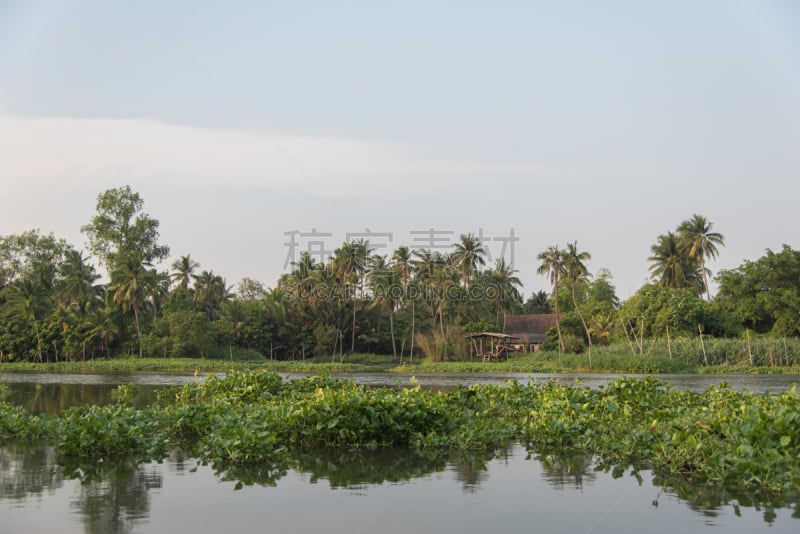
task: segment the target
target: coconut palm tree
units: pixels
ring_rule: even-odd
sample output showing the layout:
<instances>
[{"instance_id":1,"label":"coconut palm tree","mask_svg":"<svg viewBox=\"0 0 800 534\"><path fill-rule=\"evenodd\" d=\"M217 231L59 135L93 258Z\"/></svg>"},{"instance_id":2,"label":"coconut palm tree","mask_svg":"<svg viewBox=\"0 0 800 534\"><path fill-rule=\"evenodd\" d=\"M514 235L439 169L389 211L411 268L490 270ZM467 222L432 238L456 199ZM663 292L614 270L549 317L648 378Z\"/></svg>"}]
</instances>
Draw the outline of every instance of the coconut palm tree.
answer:
<instances>
[{"instance_id":1,"label":"coconut palm tree","mask_svg":"<svg viewBox=\"0 0 800 534\"><path fill-rule=\"evenodd\" d=\"M391 342L392 342L393 357L397 359L397 353L394 326L394 313L402 296L402 288L400 276L400 271L391 268L387 263L385 256L376 256L372 258L370 269L367 278L369 286L372 292L373 300L373 305L381 310L389 312Z\"/></svg>"},{"instance_id":2,"label":"coconut palm tree","mask_svg":"<svg viewBox=\"0 0 800 534\"><path fill-rule=\"evenodd\" d=\"M110 346L112 341L118 337L120 333L119 327L112 317L108 308L103 309L95 309L86 317L85 327L87 330L85 342L89 343L95 340L98 342L101 351L105 351L107 358L111 359Z\"/></svg>"},{"instance_id":3,"label":"coconut palm tree","mask_svg":"<svg viewBox=\"0 0 800 534\"><path fill-rule=\"evenodd\" d=\"M710 289L708 282L708 271L705 266L705 258L716 258L718 252L717 245L724 246L724 236L720 233L711 231L713 224L704 217L695 213L692 218L683 222L678 229L678 235L687 251L688 256L699 262L708 301L711 301Z\"/></svg>"},{"instance_id":4,"label":"coconut palm tree","mask_svg":"<svg viewBox=\"0 0 800 534\"><path fill-rule=\"evenodd\" d=\"M704 290L704 283L695 259L687 255L681 241L675 233L670 232L660 235L656 244L651 247L652 256L647 259L653 263L649 269L651 278L657 281L659 286L671 288L693 288L699 295Z\"/></svg>"},{"instance_id":5,"label":"coconut palm tree","mask_svg":"<svg viewBox=\"0 0 800 534\"><path fill-rule=\"evenodd\" d=\"M356 318L357 305L356 290L360 287L363 296L363 281L367 268L370 254L372 250L366 240L357 240L353 242L344 242L340 248L335 250L331 265L334 272L339 280L341 287L345 292L344 296L345 300L348 293L352 295L353 308L351 338L351 355L355 350Z\"/></svg>"},{"instance_id":6,"label":"coconut palm tree","mask_svg":"<svg viewBox=\"0 0 800 534\"><path fill-rule=\"evenodd\" d=\"M519 289L522 285L521 280L514 274L518 272L506 263L504 258L500 258L496 260L494 268L487 271L487 281L491 290L491 294L487 289L487 296L493 300L496 311L496 326L499 326L499 317L501 312L508 312L513 304L520 304L522 299Z\"/></svg>"},{"instance_id":7,"label":"coconut palm tree","mask_svg":"<svg viewBox=\"0 0 800 534\"><path fill-rule=\"evenodd\" d=\"M556 319L556 324L559 341L559 356L565 349L562 335L558 318L559 314L558 305L558 292L559 280L564 271L563 260L563 251L554 245L545 250L536 257L542 262L537 269L537 273L546 276L552 287L553 287Z\"/></svg>"},{"instance_id":8,"label":"coconut palm tree","mask_svg":"<svg viewBox=\"0 0 800 534\"><path fill-rule=\"evenodd\" d=\"M584 263L592 258L588 252L579 252L577 248L577 241L567 244L567 247L563 254L563 265L566 276L569 282L573 304L582 324L587 337L589 348L590 366L591 364L591 356L592 338L589 332L589 329L578 304L576 296L576 287L580 282L584 282L589 278L589 273Z\"/></svg>"},{"instance_id":9,"label":"coconut palm tree","mask_svg":"<svg viewBox=\"0 0 800 534\"><path fill-rule=\"evenodd\" d=\"M411 310L410 339L410 358L413 362L415 327L415 298L410 298L409 291L413 270L412 255L410 249L406 246L400 246L394 251L391 262L391 267L395 272L403 288L403 297L402 302L407 304L410 300ZM400 359L402 364L403 351L401 347L401 352Z\"/></svg>"},{"instance_id":10,"label":"coconut palm tree","mask_svg":"<svg viewBox=\"0 0 800 534\"><path fill-rule=\"evenodd\" d=\"M200 264L190 257L190 255L186 255L173 262L172 266L173 272L169 275L172 282L177 283L179 288L185 291L188 290L191 282L195 277L194 272L200 268Z\"/></svg>"},{"instance_id":11,"label":"coconut palm tree","mask_svg":"<svg viewBox=\"0 0 800 534\"><path fill-rule=\"evenodd\" d=\"M231 288L226 285L225 279L211 271L204 271L195 278L194 293L194 300L198 307L206 313L209 320L213 320L222 307L224 303L232 297L230 290Z\"/></svg>"},{"instance_id":12,"label":"coconut palm tree","mask_svg":"<svg viewBox=\"0 0 800 534\"><path fill-rule=\"evenodd\" d=\"M119 305L125 310L133 311L135 324L139 345L139 356L143 358L143 344L140 315L143 306L152 291L153 280L146 269L146 265L141 260L141 256L137 253L132 253L126 256L117 259L121 260L115 262L115 269L111 274L111 283L109 287L112 300L115 304Z\"/></svg>"},{"instance_id":13,"label":"coconut palm tree","mask_svg":"<svg viewBox=\"0 0 800 534\"><path fill-rule=\"evenodd\" d=\"M65 254L64 263L60 266L62 277L58 285L57 300L79 314L83 315L99 307L102 302L103 286L94 284L101 277L96 272L94 266L88 263L82 252L71 250Z\"/></svg>"},{"instance_id":14,"label":"coconut palm tree","mask_svg":"<svg viewBox=\"0 0 800 534\"><path fill-rule=\"evenodd\" d=\"M486 251L482 245L481 241L471 233L460 236L460 243L455 244L452 254L453 263L457 268L464 282L465 287L469 287L470 282L473 275L481 266L485 265L485 261Z\"/></svg>"},{"instance_id":15,"label":"coconut palm tree","mask_svg":"<svg viewBox=\"0 0 800 534\"><path fill-rule=\"evenodd\" d=\"M45 319L52 310L52 304L50 296L44 287L28 278L20 278L12 283L8 290L4 311L9 319L19 321L25 327L32 328L36 341L35 357L39 362L43 362L43 338L44 334L42 327Z\"/></svg>"}]
</instances>

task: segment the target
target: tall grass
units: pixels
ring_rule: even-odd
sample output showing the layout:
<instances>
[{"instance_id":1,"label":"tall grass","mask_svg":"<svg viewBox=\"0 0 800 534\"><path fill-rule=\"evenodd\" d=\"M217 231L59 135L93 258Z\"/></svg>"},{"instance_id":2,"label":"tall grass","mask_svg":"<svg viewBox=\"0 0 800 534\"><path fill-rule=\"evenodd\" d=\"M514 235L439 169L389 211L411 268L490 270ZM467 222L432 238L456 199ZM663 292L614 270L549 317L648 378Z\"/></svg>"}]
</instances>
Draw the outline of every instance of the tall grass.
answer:
<instances>
[{"instance_id":1,"label":"tall grass","mask_svg":"<svg viewBox=\"0 0 800 534\"><path fill-rule=\"evenodd\" d=\"M610 353L592 356L591 364L587 354L563 354L559 360L558 352L538 352L533 354L512 354L507 361L493 362L472 361L452 362L439 362L427 359L416 366L398 366L391 370L398 372L500 372L529 373L597 372L646 374L651 373L688 373L695 372L695 368L682 360L650 355L632 357L630 354Z\"/></svg>"},{"instance_id":2,"label":"tall grass","mask_svg":"<svg viewBox=\"0 0 800 534\"><path fill-rule=\"evenodd\" d=\"M632 357L655 356L681 360L692 366L699 367L710 366L785 367L800 367L800 338L752 337L749 341L745 339L703 337L702 341L698 336L689 338L673 338L669 340L662 338L644 339L641 344L641 354L639 345L634 344L635 355L627 343L621 343L593 349L593 355L616 354L626 354Z\"/></svg>"}]
</instances>

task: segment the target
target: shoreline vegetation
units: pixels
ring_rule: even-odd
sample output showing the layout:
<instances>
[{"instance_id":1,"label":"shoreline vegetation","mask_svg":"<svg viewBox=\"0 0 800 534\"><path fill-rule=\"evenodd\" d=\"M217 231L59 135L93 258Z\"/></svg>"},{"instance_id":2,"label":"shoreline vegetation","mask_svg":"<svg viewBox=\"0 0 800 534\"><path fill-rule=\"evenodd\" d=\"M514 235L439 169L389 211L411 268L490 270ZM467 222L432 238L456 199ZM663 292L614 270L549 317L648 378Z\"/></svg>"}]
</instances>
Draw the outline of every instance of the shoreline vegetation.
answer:
<instances>
[{"instance_id":1,"label":"shoreline vegetation","mask_svg":"<svg viewBox=\"0 0 800 534\"><path fill-rule=\"evenodd\" d=\"M406 388L371 388L321 375L289 381L272 372L234 372L162 391L156 403L139 410L129 406L137 387L129 383L118 386L111 405L70 408L59 416L34 416L2 400L5 386L0 385L0 439L52 444L61 465L71 465L73 476L92 479L102 469L128 458L138 462L159 461L178 449L223 471L254 463L279 472L291 467L299 454L320 448L342 449L430 451L470 451L492 453L516 442L538 457L592 454L600 468L617 476L649 468L657 475L735 491L748 491L762 498L796 496L800 490L800 396L795 388L779 393L756 394L734 391L723 384L698 393L677 390L652 377L618 379L598 389L563 385L555 381L468 386L444 392L425 391L418 386Z\"/></svg>"},{"instance_id":2,"label":"shoreline vegetation","mask_svg":"<svg viewBox=\"0 0 800 534\"><path fill-rule=\"evenodd\" d=\"M537 262L519 267L542 275L551 289L523 295L523 285L512 257L491 258L481 233L453 234L452 243L424 248L401 245L383 254L369 239L354 239L320 255L292 247L285 260L285 271L270 286L249 277L234 285L187 253L176 258L159 238L159 221L144 212L144 200L127 185L98 194L95 215L80 229L87 239L83 250L62 239L35 230L0 236L0 368L20 362L79 362L120 359L122 368L137 366L127 359L165 358L171 362L199 356L205 368L226 368L235 365L316 372L359 369L359 365L378 366L375 362L354 361L354 354L392 355L384 367L404 366L423 371L501 370L527 372L558 372L562 371L644 373L699 372L721 366L738 370L744 367L771 372L800 366L800 252L787 246L712 277L708 266L726 240L698 213L659 237L651 248L649 281L626 300L620 300L608 269L588 270L592 256L575 242L550 246L537 255ZM501 332L507 327L525 350L543 350L535 355L514 354L509 361L487 367L474 361L479 348L468 335ZM539 317L548 321L530 321L517 333L505 317ZM710 294L710 279L717 283L717 295Z\"/></svg>"},{"instance_id":3,"label":"shoreline vegetation","mask_svg":"<svg viewBox=\"0 0 800 534\"><path fill-rule=\"evenodd\" d=\"M233 360L198 358L118 358L68 362L11 362L0 365L0 383L4 371L57 372L167 372L204 373L237 371L298 373L316 375L364 372L387 373L559 373L654 374L773 374L800 375L800 365L749 366L746 361L735 364L705 365L696 366L684 361L656 355L637 356L613 354L595 354L590 361L586 354L573 354L559 355L556 351L531 354L514 354L507 361L495 362L470 361L438 362L427 360L400 363L390 356L374 354L352 354L332 362L330 358L311 358L304 360Z\"/></svg>"}]
</instances>

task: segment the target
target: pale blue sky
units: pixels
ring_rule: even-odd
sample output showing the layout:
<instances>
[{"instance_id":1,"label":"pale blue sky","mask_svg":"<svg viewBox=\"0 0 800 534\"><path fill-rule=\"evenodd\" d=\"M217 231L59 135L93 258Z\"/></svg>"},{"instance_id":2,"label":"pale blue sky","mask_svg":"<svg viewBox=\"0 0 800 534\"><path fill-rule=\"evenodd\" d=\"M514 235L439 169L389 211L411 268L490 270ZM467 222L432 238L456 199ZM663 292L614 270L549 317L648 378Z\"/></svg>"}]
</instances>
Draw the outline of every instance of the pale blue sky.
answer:
<instances>
[{"instance_id":1,"label":"pale blue sky","mask_svg":"<svg viewBox=\"0 0 800 534\"><path fill-rule=\"evenodd\" d=\"M0 235L37 227L83 245L79 228L91 218L98 192L128 183L145 198L146 211L161 221L161 235L176 257L188 253L232 283L247 275L272 285L282 271L287 254L285 231L328 232L327 248L337 247L349 232L391 232L390 248L415 243L410 232L430 229L505 238L513 228L518 239L514 257L527 294L547 286L535 273L537 254L549 246L574 241L594 256L589 269L609 268L622 297L632 294L646 279L651 244L693 213L705 214L728 239L712 269L731 268L787 243L798 248L800 144L800 3L792 1L548 2L100 2L0 2ZM498 257L502 241L488 244Z\"/></svg>"}]
</instances>

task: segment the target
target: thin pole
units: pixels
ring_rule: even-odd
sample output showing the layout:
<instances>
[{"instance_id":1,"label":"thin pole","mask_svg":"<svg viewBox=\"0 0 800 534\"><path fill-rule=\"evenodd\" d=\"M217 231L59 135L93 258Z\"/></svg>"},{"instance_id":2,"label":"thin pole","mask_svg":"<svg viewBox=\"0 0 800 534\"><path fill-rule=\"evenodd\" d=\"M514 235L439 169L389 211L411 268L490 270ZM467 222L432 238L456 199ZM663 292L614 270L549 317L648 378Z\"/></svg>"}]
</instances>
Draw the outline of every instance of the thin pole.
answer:
<instances>
[{"instance_id":1,"label":"thin pole","mask_svg":"<svg viewBox=\"0 0 800 534\"><path fill-rule=\"evenodd\" d=\"M700 336L700 340L704 358L705 366L709 366L703 339L703 334L702 325L698 325L698 329Z\"/></svg>"},{"instance_id":2,"label":"thin pole","mask_svg":"<svg viewBox=\"0 0 800 534\"><path fill-rule=\"evenodd\" d=\"M669 358L672 359L671 344L669 329L669 325L666 325L666 333L667 337L668 347Z\"/></svg>"}]
</instances>

